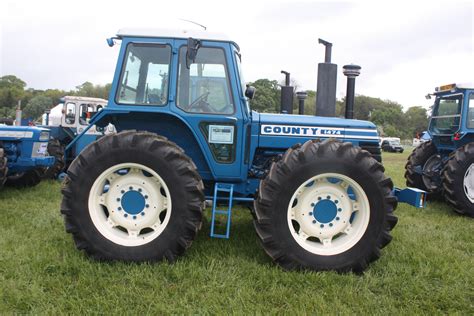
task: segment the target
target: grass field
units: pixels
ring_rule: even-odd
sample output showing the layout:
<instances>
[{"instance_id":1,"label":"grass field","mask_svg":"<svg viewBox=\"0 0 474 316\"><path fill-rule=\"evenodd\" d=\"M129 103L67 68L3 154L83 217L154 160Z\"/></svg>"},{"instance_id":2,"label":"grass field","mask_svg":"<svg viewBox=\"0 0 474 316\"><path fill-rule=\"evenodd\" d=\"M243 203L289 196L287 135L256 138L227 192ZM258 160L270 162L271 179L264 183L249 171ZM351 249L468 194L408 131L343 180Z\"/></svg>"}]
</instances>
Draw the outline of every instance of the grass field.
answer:
<instances>
[{"instance_id":1,"label":"grass field","mask_svg":"<svg viewBox=\"0 0 474 316\"><path fill-rule=\"evenodd\" d=\"M285 272L273 264L257 243L249 212L243 209L236 210L233 220L230 240L210 240L208 221L189 251L175 264L141 264L103 263L92 261L75 249L71 236L65 233L59 210L60 196L60 183L49 181L27 190L3 189L0 193L0 314L20 313L71 314L93 313L162 314L230 313L347 314L442 314L447 313L474 314L474 223L472 219L456 215L447 204L433 202L423 211L406 205L399 205L397 212L399 223L393 232L394 240L383 251L381 259L371 265L364 275L302 272ZM403 174L404 164L408 153L400 154L383 154L387 172L398 186L404 186Z\"/></svg>"}]
</instances>

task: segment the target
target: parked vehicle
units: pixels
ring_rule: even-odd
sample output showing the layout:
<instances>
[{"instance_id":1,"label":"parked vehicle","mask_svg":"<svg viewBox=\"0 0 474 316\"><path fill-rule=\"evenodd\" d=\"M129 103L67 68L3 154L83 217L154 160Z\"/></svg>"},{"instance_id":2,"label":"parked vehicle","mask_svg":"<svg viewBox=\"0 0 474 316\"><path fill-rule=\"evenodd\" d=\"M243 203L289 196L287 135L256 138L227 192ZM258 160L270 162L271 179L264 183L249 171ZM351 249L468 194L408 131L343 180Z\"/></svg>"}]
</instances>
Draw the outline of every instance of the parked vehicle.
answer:
<instances>
[{"instance_id":1,"label":"parked vehicle","mask_svg":"<svg viewBox=\"0 0 474 316\"><path fill-rule=\"evenodd\" d=\"M383 151L390 152L396 152L403 153L404 149L400 143L400 141L398 140L384 140L381 146Z\"/></svg>"},{"instance_id":2,"label":"parked vehicle","mask_svg":"<svg viewBox=\"0 0 474 316\"><path fill-rule=\"evenodd\" d=\"M0 125L0 188L4 184L17 187L33 186L40 183L44 170L54 164L54 157L48 155L47 149L50 132L46 129L34 127Z\"/></svg>"},{"instance_id":3,"label":"parked vehicle","mask_svg":"<svg viewBox=\"0 0 474 316\"><path fill-rule=\"evenodd\" d=\"M436 88L434 93L427 96L434 96L435 100L428 130L430 140L423 143L415 149L409 157L406 166L405 176L408 186L416 187L427 191L434 196L443 196L453 207L456 212L474 217L474 85L449 84Z\"/></svg>"},{"instance_id":4,"label":"parked vehicle","mask_svg":"<svg viewBox=\"0 0 474 316\"><path fill-rule=\"evenodd\" d=\"M117 37L108 40L109 46L121 39L121 49L107 107L95 115L87 128L72 142L80 142L91 125L105 127L112 122L119 133L104 136L83 149L70 165L63 187L61 211L65 216L66 230L72 234L77 247L96 259L132 261L174 261L189 248L201 226L205 199L212 200L211 237L225 238L229 236L230 221L233 204L244 203L251 207L257 235L266 253L282 268L347 271L361 271L380 256L380 250L391 241L390 232L398 221L393 212L397 204L392 181L384 175L376 126L372 122L347 119L298 115L258 113L250 110L248 100L254 96L255 89L244 84L239 46L222 35L205 32L178 32L128 29L120 31ZM227 218L223 233L216 233L216 216Z\"/></svg>"},{"instance_id":5,"label":"parked vehicle","mask_svg":"<svg viewBox=\"0 0 474 316\"><path fill-rule=\"evenodd\" d=\"M55 157L55 164L46 170L44 177L49 178L57 178L59 174L65 170L76 156L89 144L101 137L106 133L114 132L115 130L112 125L108 126L104 129L91 126L83 136L80 142L74 143L74 146L70 149L68 157L63 155L66 147L71 144L75 137L83 132L88 127L91 117L104 108L107 104L107 100L98 98L83 97L77 96L66 96L62 98L60 103L43 115L42 126L51 130L51 138L49 142L48 149L51 155Z\"/></svg>"}]
</instances>

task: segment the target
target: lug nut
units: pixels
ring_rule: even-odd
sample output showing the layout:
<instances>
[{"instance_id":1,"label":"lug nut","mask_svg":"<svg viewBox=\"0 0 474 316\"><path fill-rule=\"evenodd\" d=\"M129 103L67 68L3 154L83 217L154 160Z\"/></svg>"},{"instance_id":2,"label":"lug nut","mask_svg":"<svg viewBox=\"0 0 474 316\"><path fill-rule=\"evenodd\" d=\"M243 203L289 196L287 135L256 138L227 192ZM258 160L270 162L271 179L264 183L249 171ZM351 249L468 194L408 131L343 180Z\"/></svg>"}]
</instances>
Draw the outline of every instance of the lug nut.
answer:
<instances>
[{"instance_id":1,"label":"lug nut","mask_svg":"<svg viewBox=\"0 0 474 316\"><path fill-rule=\"evenodd\" d=\"M120 198L117 198L116 201L119 202L120 200Z\"/></svg>"},{"instance_id":2,"label":"lug nut","mask_svg":"<svg viewBox=\"0 0 474 316\"><path fill-rule=\"evenodd\" d=\"M341 212L343 210L340 208L338 208L338 212Z\"/></svg>"},{"instance_id":3,"label":"lug nut","mask_svg":"<svg viewBox=\"0 0 474 316\"><path fill-rule=\"evenodd\" d=\"M146 204L145 207L148 208L149 208L149 204Z\"/></svg>"},{"instance_id":4,"label":"lug nut","mask_svg":"<svg viewBox=\"0 0 474 316\"><path fill-rule=\"evenodd\" d=\"M137 217L135 214L133 217L134 221Z\"/></svg>"},{"instance_id":5,"label":"lug nut","mask_svg":"<svg viewBox=\"0 0 474 316\"><path fill-rule=\"evenodd\" d=\"M313 220L312 223L315 224L316 224L316 220Z\"/></svg>"},{"instance_id":6,"label":"lug nut","mask_svg":"<svg viewBox=\"0 0 474 316\"><path fill-rule=\"evenodd\" d=\"M334 202L335 204L339 204L337 203L340 201L336 200Z\"/></svg>"},{"instance_id":7,"label":"lug nut","mask_svg":"<svg viewBox=\"0 0 474 316\"><path fill-rule=\"evenodd\" d=\"M329 223L329 226L332 227L334 225L331 223Z\"/></svg>"},{"instance_id":8,"label":"lug nut","mask_svg":"<svg viewBox=\"0 0 474 316\"><path fill-rule=\"evenodd\" d=\"M311 205L313 208L315 204L313 203L311 203Z\"/></svg>"},{"instance_id":9,"label":"lug nut","mask_svg":"<svg viewBox=\"0 0 474 316\"><path fill-rule=\"evenodd\" d=\"M126 192L123 190L121 190L121 193L124 194Z\"/></svg>"},{"instance_id":10,"label":"lug nut","mask_svg":"<svg viewBox=\"0 0 474 316\"><path fill-rule=\"evenodd\" d=\"M325 198L330 199L330 196L329 195Z\"/></svg>"},{"instance_id":11,"label":"lug nut","mask_svg":"<svg viewBox=\"0 0 474 316\"><path fill-rule=\"evenodd\" d=\"M131 186L130 185L129 190L133 190L133 187Z\"/></svg>"},{"instance_id":12,"label":"lug nut","mask_svg":"<svg viewBox=\"0 0 474 316\"><path fill-rule=\"evenodd\" d=\"M142 189L140 188L139 187L138 192L142 192Z\"/></svg>"},{"instance_id":13,"label":"lug nut","mask_svg":"<svg viewBox=\"0 0 474 316\"><path fill-rule=\"evenodd\" d=\"M128 217L128 214L126 213L125 212L124 217Z\"/></svg>"},{"instance_id":14,"label":"lug nut","mask_svg":"<svg viewBox=\"0 0 474 316\"><path fill-rule=\"evenodd\" d=\"M121 211L123 209L120 207L118 207L118 211Z\"/></svg>"},{"instance_id":15,"label":"lug nut","mask_svg":"<svg viewBox=\"0 0 474 316\"><path fill-rule=\"evenodd\" d=\"M321 223L320 228L324 228L324 225L322 224Z\"/></svg>"},{"instance_id":16,"label":"lug nut","mask_svg":"<svg viewBox=\"0 0 474 316\"><path fill-rule=\"evenodd\" d=\"M312 216L313 214L313 212L309 212L309 215Z\"/></svg>"},{"instance_id":17,"label":"lug nut","mask_svg":"<svg viewBox=\"0 0 474 316\"><path fill-rule=\"evenodd\" d=\"M339 220L341 219L338 217L336 217L337 222Z\"/></svg>"},{"instance_id":18,"label":"lug nut","mask_svg":"<svg viewBox=\"0 0 474 316\"><path fill-rule=\"evenodd\" d=\"M147 199L148 199L148 195L145 195L144 198Z\"/></svg>"},{"instance_id":19,"label":"lug nut","mask_svg":"<svg viewBox=\"0 0 474 316\"><path fill-rule=\"evenodd\" d=\"M319 197L318 196L318 200L321 200L323 198Z\"/></svg>"},{"instance_id":20,"label":"lug nut","mask_svg":"<svg viewBox=\"0 0 474 316\"><path fill-rule=\"evenodd\" d=\"M141 215L144 216L145 214L145 212L141 212Z\"/></svg>"}]
</instances>

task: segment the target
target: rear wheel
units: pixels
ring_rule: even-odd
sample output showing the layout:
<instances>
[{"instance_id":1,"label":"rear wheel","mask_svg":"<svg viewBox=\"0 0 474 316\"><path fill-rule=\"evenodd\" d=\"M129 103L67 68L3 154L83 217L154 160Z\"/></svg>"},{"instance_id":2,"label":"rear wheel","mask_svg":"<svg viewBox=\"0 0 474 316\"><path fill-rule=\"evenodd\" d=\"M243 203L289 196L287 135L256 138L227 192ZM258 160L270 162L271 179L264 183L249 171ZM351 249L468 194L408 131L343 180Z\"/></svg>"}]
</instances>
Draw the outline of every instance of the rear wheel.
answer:
<instances>
[{"instance_id":1,"label":"rear wheel","mask_svg":"<svg viewBox=\"0 0 474 316\"><path fill-rule=\"evenodd\" d=\"M258 198L255 203L256 218L254 222L258 236L265 250L275 262L286 269L300 269L350 271L362 272L369 263L380 257L380 250L392 240L389 231L397 224L397 219L392 213L397 203L396 198L391 193L393 185L390 179L385 177L383 166L371 157L369 153L349 143L343 143L333 140L321 142L310 141L301 146L295 146L287 151L281 161L273 164L268 175L260 184Z\"/></svg>"},{"instance_id":2,"label":"rear wheel","mask_svg":"<svg viewBox=\"0 0 474 316\"><path fill-rule=\"evenodd\" d=\"M431 193L440 193L442 186L441 179L441 175L443 167L443 163L440 155L439 155L435 146L431 141L428 141L415 148L408 158L405 168L405 177L407 186L421 189Z\"/></svg>"},{"instance_id":3,"label":"rear wheel","mask_svg":"<svg viewBox=\"0 0 474 316\"><path fill-rule=\"evenodd\" d=\"M447 163L443 176L443 186L446 200L453 206L456 212L472 217L474 217L474 143L470 143L456 150Z\"/></svg>"},{"instance_id":4,"label":"rear wheel","mask_svg":"<svg viewBox=\"0 0 474 316\"><path fill-rule=\"evenodd\" d=\"M204 197L203 192L203 184L194 164L177 145L153 133L128 131L105 136L85 148L69 167L63 187L63 199L60 211L65 215L66 230L72 234L77 247L96 259L134 261L157 261L165 259L172 262L190 246L201 224Z\"/></svg>"},{"instance_id":5,"label":"rear wheel","mask_svg":"<svg viewBox=\"0 0 474 316\"><path fill-rule=\"evenodd\" d=\"M8 168L7 163L7 159L4 154L4 149L2 148L0 148L0 188L3 187L4 184L7 179Z\"/></svg>"},{"instance_id":6,"label":"rear wheel","mask_svg":"<svg viewBox=\"0 0 474 316\"><path fill-rule=\"evenodd\" d=\"M56 139L51 139L48 143L48 151L49 155L54 157L55 161L52 166L47 168L44 172L43 178L48 179L57 179L58 175L63 171L65 166L64 157L64 146Z\"/></svg>"}]
</instances>

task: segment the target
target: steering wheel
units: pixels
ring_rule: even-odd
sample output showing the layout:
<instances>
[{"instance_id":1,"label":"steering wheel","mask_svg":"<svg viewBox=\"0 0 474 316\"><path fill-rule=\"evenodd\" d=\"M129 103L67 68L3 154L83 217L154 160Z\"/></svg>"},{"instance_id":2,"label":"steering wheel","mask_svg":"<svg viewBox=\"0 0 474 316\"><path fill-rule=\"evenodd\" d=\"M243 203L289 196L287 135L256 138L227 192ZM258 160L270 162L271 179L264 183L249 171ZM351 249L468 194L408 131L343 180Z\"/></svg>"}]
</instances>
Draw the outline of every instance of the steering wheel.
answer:
<instances>
[{"instance_id":1,"label":"steering wheel","mask_svg":"<svg viewBox=\"0 0 474 316\"><path fill-rule=\"evenodd\" d=\"M209 96L210 92L205 92L198 97L189 104L188 109L189 111L198 112L196 111L192 111L195 110L200 110L204 112L212 112L212 110L207 102L207 97Z\"/></svg>"}]
</instances>

